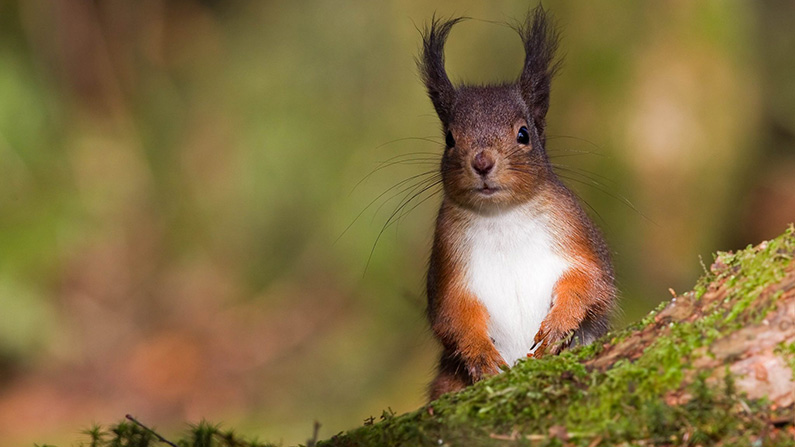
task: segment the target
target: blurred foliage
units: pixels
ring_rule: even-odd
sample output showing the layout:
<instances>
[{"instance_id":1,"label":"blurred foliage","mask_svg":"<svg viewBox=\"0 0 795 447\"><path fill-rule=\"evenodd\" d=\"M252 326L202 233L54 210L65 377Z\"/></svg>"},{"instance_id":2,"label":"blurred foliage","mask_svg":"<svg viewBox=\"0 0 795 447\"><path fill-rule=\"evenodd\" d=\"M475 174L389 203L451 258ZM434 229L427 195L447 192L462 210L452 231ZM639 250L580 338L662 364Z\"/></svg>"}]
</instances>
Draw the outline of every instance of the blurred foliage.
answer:
<instances>
[{"instance_id":1,"label":"blurred foliage","mask_svg":"<svg viewBox=\"0 0 795 447\"><path fill-rule=\"evenodd\" d=\"M305 441L316 418L323 423L322 438L353 426L388 407L400 412L420 405L437 350L426 329L423 312L423 275L439 191L431 188L400 209L422 177L400 182L435 169L441 146L438 123L417 77L414 61L420 38L417 30L432 14L472 16L453 31L448 47L448 70L455 81L484 82L514 79L522 61L520 41L504 23L523 17L527 2L368 2L116 1L64 3L0 0L0 430L11 444L47 441L63 445L77 423L114 420L129 411L164 424L209 417L271 441ZM698 256L775 236L795 215L795 80L793 5L773 2L563 2L548 5L563 29L564 68L553 86L549 148L568 183L590 204L614 249L625 313L616 324L635 319L665 297L667 288L686 288L700 273ZM393 212L398 222L383 229Z\"/></svg>"}]
</instances>

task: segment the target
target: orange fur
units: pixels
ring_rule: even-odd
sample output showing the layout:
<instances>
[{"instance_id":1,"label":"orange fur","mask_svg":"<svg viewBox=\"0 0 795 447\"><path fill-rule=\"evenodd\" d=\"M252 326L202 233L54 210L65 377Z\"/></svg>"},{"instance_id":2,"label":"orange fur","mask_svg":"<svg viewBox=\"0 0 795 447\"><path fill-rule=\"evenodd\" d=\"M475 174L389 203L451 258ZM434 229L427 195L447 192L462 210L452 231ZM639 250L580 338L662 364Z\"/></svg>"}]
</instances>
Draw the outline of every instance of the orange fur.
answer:
<instances>
[{"instance_id":1,"label":"orange fur","mask_svg":"<svg viewBox=\"0 0 795 447\"><path fill-rule=\"evenodd\" d=\"M555 212L560 232L567 235L562 241L560 249L574 266L563 274L555 286L553 303L548 314L535 337L536 349L533 356L539 358L547 352L555 355L571 344L573 333L589 315L604 319L608 318L615 295L612 272L594 251L593 243L583 231L581 212L577 204L559 200Z\"/></svg>"},{"instance_id":2,"label":"orange fur","mask_svg":"<svg viewBox=\"0 0 795 447\"><path fill-rule=\"evenodd\" d=\"M535 337L535 342L538 346L534 353L534 357L541 357L552 344L550 352L555 354L565 347L565 338L575 330L585 318L589 305L591 295L589 291L593 281L590 274L584 271L576 269L569 269L559 280L554 289L555 298L549 313L542 323L540 328ZM564 343L554 344L559 341Z\"/></svg>"},{"instance_id":3,"label":"orange fur","mask_svg":"<svg viewBox=\"0 0 795 447\"><path fill-rule=\"evenodd\" d=\"M488 331L489 316L485 308L474 296L462 291L454 291L445 295L440 308L439 318L433 323L433 330L441 340L455 340L453 351L464 361L469 373L475 381L487 374L494 374L499 372L499 367L505 363L489 338Z\"/></svg>"},{"instance_id":4,"label":"orange fur","mask_svg":"<svg viewBox=\"0 0 795 447\"><path fill-rule=\"evenodd\" d=\"M498 373L501 366L505 364L488 335L488 313L475 297L460 290L456 293L443 294L439 304L438 316L432 323L432 329L444 346L438 374L430 386L430 395L431 401L448 392L457 391L479 380L485 376Z\"/></svg>"}]
</instances>

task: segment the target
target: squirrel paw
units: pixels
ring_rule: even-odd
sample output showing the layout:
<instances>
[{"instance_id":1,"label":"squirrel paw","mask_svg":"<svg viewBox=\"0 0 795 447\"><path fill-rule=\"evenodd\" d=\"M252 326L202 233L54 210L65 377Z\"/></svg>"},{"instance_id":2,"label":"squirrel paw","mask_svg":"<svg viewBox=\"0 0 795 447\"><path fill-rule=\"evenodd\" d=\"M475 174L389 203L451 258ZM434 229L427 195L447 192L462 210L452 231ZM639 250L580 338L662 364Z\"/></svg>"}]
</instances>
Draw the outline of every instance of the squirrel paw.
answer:
<instances>
[{"instance_id":1,"label":"squirrel paw","mask_svg":"<svg viewBox=\"0 0 795 447\"><path fill-rule=\"evenodd\" d=\"M573 339L574 330L562 330L557 328L553 328L544 321L541 326L534 339L534 343L531 348L531 352L528 357L540 358L546 353L557 355L564 349L570 346Z\"/></svg>"},{"instance_id":2,"label":"squirrel paw","mask_svg":"<svg viewBox=\"0 0 795 447\"><path fill-rule=\"evenodd\" d=\"M487 376L498 374L502 366L506 364L499 353L495 349L491 351L481 353L471 358L466 362L470 376L476 382Z\"/></svg>"}]
</instances>

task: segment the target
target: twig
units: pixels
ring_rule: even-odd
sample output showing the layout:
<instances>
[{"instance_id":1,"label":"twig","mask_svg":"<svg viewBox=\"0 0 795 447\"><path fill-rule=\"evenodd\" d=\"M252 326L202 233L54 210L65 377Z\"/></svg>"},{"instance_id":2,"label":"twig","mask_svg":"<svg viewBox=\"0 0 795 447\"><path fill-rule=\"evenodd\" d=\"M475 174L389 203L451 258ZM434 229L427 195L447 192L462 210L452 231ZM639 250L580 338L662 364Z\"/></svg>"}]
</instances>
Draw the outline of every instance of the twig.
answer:
<instances>
[{"instance_id":1,"label":"twig","mask_svg":"<svg viewBox=\"0 0 795 447\"><path fill-rule=\"evenodd\" d=\"M125 417L132 422L147 431L154 435L159 441L167 444L173 447L179 447L174 443L166 439L158 433L152 429L140 422L128 413Z\"/></svg>"},{"instance_id":2,"label":"twig","mask_svg":"<svg viewBox=\"0 0 795 447\"><path fill-rule=\"evenodd\" d=\"M321 424L317 421L314 422L313 434L312 438L307 441L307 447L315 447L317 443L319 435L319 431Z\"/></svg>"},{"instance_id":3,"label":"twig","mask_svg":"<svg viewBox=\"0 0 795 447\"><path fill-rule=\"evenodd\" d=\"M699 262L706 276L709 276L710 273L704 262L703 257L699 254L698 259L699 257Z\"/></svg>"}]
</instances>

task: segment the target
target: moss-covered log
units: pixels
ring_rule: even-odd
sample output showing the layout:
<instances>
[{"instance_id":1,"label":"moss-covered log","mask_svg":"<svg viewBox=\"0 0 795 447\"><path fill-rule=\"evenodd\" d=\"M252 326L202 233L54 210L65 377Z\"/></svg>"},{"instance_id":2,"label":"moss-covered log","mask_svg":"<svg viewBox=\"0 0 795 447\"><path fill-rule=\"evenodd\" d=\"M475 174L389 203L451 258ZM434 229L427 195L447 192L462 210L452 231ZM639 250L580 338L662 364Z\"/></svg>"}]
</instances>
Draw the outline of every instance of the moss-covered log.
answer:
<instances>
[{"instance_id":1,"label":"moss-covered log","mask_svg":"<svg viewBox=\"0 0 795 447\"><path fill-rule=\"evenodd\" d=\"M458 393L447 395L414 412L398 416L385 411L380 420L316 444L327 447L382 446L439 446L520 445L541 446L690 445L795 446L795 229L791 226L783 236L736 253L720 253L693 291L677 296L631 327L610 334L594 344L540 360L527 359L516 366ZM150 430L126 422L103 433L98 429L91 431L88 446L131 445L144 447L160 441ZM177 444L183 446L257 446L203 423Z\"/></svg>"},{"instance_id":2,"label":"moss-covered log","mask_svg":"<svg viewBox=\"0 0 795 447\"><path fill-rule=\"evenodd\" d=\"M445 396L415 412L399 416L384 414L381 421L319 443L323 446L418 445L537 445L541 446L686 445L795 445L795 230L791 226L783 236L736 253L720 253L693 291L677 296L631 327L608 335L593 345L539 360L527 359L511 369L459 393Z\"/></svg>"}]
</instances>

